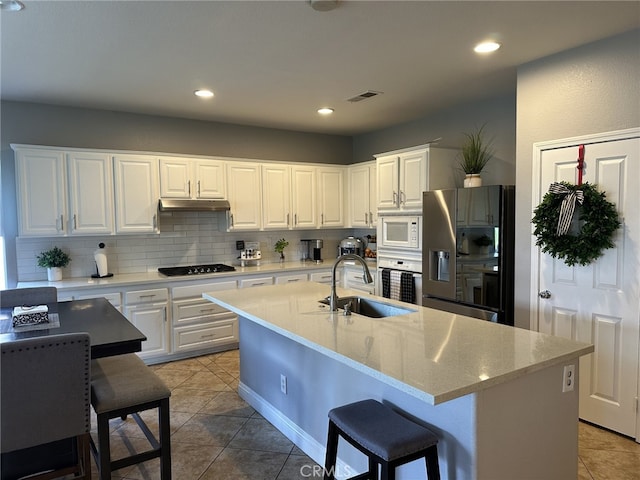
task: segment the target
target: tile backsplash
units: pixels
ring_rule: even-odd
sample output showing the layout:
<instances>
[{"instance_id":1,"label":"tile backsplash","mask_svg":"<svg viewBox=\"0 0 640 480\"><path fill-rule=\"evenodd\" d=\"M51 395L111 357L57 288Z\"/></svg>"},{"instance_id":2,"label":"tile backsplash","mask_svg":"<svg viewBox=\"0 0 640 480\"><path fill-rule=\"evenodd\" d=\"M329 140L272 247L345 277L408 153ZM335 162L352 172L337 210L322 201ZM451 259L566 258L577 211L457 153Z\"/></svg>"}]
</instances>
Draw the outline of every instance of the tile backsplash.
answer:
<instances>
[{"instance_id":1,"label":"tile backsplash","mask_svg":"<svg viewBox=\"0 0 640 480\"><path fill-rule=\"evenodd\" d=\"M105 244L109 272L115 274L138 273L156 271L158 267L207 263L239 264L239 253L236 249L236 241L259 242L262 254L262 263L279 262L279 257L272 247L278 239L285 238L290 244L284 251L287 261L298 260L303 256L301 239L323 239L322 257L327 263L336 258L339 241L349 235L365 235L373 231L345 229L294 231L290 230L227 232L226 213L195 212L161 213L159 217L160 234L39 238L18 238L17 243L18 281L32 281L47 280L46 270L37 266L36 255L56 245L71 256L72 261L63 271L63 278L87 277L96 272L96 267L93 254L101 242Z\"/></svg>"}]
</instances>

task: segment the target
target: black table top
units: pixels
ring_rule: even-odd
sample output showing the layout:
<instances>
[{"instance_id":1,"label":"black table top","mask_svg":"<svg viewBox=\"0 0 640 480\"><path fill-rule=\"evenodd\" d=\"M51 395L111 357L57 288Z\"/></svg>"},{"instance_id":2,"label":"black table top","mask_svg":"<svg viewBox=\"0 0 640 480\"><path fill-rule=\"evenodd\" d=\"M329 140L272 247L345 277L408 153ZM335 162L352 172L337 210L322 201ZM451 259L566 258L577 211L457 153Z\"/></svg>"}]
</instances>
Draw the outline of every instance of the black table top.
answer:
<instances>
[{"instance_id":1,"label":"black table top","mask_svg":"<svg viewBox=\"0 0 640 480\"><path fill-rule=\"evenodd\" d=\"M58 313L60 326L53 328L38 330L21 331L12 327L12 309L0 309L0 343L26 338L69 333L88 332L91 340L91 350L92 358L97 358L140 351L142 347L142 342L148 338L132 324L129 320L104 298L77 300L48 305L50 313Z\"/></svg>"}]
</instances>

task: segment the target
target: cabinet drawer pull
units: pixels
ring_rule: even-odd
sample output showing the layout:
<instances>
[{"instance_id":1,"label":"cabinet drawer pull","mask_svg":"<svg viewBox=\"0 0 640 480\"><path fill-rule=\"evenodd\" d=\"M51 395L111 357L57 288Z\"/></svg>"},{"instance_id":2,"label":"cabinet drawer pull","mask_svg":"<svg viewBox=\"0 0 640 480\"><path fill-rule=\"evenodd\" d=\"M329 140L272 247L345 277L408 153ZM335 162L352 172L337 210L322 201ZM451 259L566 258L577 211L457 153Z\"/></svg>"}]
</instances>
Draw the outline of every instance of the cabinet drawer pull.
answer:
<instances>
[{"instance_id":1,"label":"cabinet drawer pull","mask_svg":"<svg viewBox=\"0 0 640 480\"><path fill-rule=\"evenodd\" d=\"M200 197L201 193L201 184L200 180L198 180L197 185L197 196Z\"/></svg>"},{"instance_id":2,"label":"cabinet drawer pull","mask_svg":"<svg viewBox=\"0 0 640 480\"><path fill-rule=\"evenodd\" d=\"M253 287L256 286L260 286L264 285L264 282L260 282L258 283L253 283L249 285Z\"/></svg>"},{"instance_id":3,"label":"cabinet drawer pull","mask_svg":"<svg viewBox=\"0 0 640 480\"><path fill-rule=\"evenodd\" d=\"M73 229L76 230L77 230L77 216L75 213L73 216Z\"/></svg>"},{"instance_id":4,"label":"cabinet drawer pull","mask_svg":"<svg viewBox=\"0 0 640 480\"><path fill-rule=\"evenodd\" d=\"M143 295L139 295L139 298L151 298L156 296L156 294L147 294Z\"/></svg>"},{"instance_id":5,"label":"cabinet drawer pull","mask_svg":"<svg viewBox=\"0 0 640 480\"><path fill-rule=\"evenodd\" d=\"M188 191L188 195L190 198L191 194L191 180L188 180L188 185L187 183Z\"/></svg>"},{"instance_id":6,"label":"cabinet drawer pull","mask_svg":"<svg viewBox=\"0 0 640 480\"><path fill-rule=\"evenodd\" d=\"M213 312L216 310L213 308L202 308L204 309L200 309L200 313L206 313Z\"/></svg>"},{"instance_id":7,"label":"cabinet drawer pull","mask_svg":"<svg viewBox=\"0 0 640 480\"><path fill-rule=\"evenodd\" d=\"M211 338L215 338L215 334L208 334L204 335L201 335L201 339Z\"/></svg>"},{"instance_id":8,"label":"cabinet drawer pull","mask_svg":"<svg viewBox=\"0 0 640 480\"><path fill-rule=\"evenodd\" d=\"M289 283L297 282L301 279L296 278L294 279L287 279L288 284Z\"/></svg>"}]
</instances>

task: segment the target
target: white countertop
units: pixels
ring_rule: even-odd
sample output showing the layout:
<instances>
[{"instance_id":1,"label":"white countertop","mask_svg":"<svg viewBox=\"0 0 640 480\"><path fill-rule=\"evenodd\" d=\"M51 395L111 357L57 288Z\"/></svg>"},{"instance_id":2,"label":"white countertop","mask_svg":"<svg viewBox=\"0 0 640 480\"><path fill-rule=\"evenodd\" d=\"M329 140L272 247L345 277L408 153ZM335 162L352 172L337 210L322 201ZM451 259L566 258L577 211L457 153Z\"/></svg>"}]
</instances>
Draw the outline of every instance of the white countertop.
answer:
<instances>
[{"instance_id":1,"label":"white countertop","mask_svg":"<svg viewBox=\"0 0 640 480\"><path fill-rule=\"evenodd\" d=\"M369 298L414 309L415 313L380 319L374 319L355 314L344 316L341 312L333 313L317 301L329 295L331 286L312 282L251 288L250 294L245 290L229 290L204 293L204 297L244 317L295 341L377 378L393 386L434 405L514 379L556 364L576 362L579 356L593 352L594 346L518 328L495 324L459 315L373 296ZM338 288L338 296L357 295L355 291Z\"/></svg>"},{"instance_id":2,"label":"white countertop","mask_svg":"<svg viewBox=\"0 0 640 480\"><path fill-rule=\"evenodd\" d=\"M96 279L89 276L83 277L64 278L60 281L53 282L41 281L19 282L16 288L25 288L47 286L56 286L60 291L69 290L75 290L87 288L100 288L119 287L138 284L147 284L189 281L197 280L201 281L208 280L227 279L231 277L243 276L262 273L271 274L284 273L298 271L311 271L332 269L333 261L320 263L310 262L293 261L281 263L265 263L258 266L235 266L236 271L186 276L164 276L155 271L142 273L124 274L117 274L112 277Z\"/></svg>"}]
</instances>

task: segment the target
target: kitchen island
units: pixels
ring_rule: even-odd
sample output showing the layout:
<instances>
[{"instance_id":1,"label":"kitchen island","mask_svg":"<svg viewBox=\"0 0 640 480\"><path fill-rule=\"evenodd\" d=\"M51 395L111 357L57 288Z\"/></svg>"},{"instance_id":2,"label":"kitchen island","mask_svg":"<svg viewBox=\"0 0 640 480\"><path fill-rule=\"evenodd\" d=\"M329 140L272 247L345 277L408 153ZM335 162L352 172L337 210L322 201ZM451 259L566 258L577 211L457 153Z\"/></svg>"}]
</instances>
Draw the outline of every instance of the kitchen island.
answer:
<instances>
[{"instance_id":1,"label":"kitchen island","mask_svg":"<svg viewBox=\"0 0 640 480\"><path fill-rule=\"evenodd\" d=\"M306 282L297 284L266 286L252 289L250 295L240 289L205 293L204 297L238 314L240 318L240 395L319 464L323 464L329 409L364 398L373 398L389 404L432 429L440 437L439 452L441 473L443 479L565 479L577 477L578 357L593 352L593 346L517 328L494 324L463 316L371 296L370 298L412 309L412 313L376 319L354 314L346 316L339 312L332 312L318 301L331 293L329 285ZM338 472L343 477L366 469L365 459L353 449L340 446ZM424 463L414 462L398 469L398 480L424 478ZM563 392L564 366L575 366L573 390ZM338 289L338 296L353 295L357 292Z\"/></svg>"}]
</instances>

